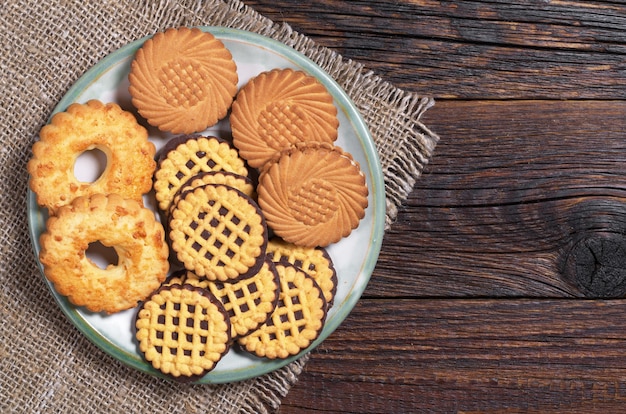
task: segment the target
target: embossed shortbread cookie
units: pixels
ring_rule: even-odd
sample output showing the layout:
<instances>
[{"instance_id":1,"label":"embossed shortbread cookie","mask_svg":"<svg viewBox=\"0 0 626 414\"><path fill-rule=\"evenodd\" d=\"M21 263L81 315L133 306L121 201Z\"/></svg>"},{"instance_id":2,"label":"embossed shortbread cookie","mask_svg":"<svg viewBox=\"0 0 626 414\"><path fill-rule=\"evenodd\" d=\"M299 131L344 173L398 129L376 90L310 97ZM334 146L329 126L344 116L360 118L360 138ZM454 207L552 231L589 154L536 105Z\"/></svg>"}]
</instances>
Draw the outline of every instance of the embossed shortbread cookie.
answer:
<instances>
[{"instance_id":1,"label":"embossed shortbread cookie","mask_svg":"<svg viewBox=\"0 0 626 414\"><path fill-rule=\"evenodd\" d=\"M132 102L140 114L152 125L164 131L187 134L202 131L216 123L227 114L237 90L238 75L236 65L230 52L221 41L211 34L196 28L171 28L148 39L138 51L132 63L129 78Z\"/></svg>"},{"instance_id":2,"label":"embossed shortbread cookie","mask_svg":"<svg viewBox=\"0 0 626 414\"><path fill-rule=\"evenodd\" d=\"M275 69L260 74L252 79L239 91L233 104L230 119L234 144L239 150L241 155L252 167L259 168L276 153L296 143L310 141L332 143L338 138L338 127L337 110L333 103L333 99L324 86L315 78L303 72L290 69Z\"/></svg>"},{"instance_id":3,"label":"embossed shortbread cookie","mask_svg":"<svg viewBox=\"0 0 626 414\"><path fill-rule=\"evenodd\" d=\"M350 155L339 148L330 144L307 143L296 145L277 156L264 168L259 179L258 191L258 201L267 221L268 226L279 236L289 242L306 247L326 246L348 236L364 216L368 201L367 197L368 193L365 177L358 164Z\"/></svg>"}]
</instances>

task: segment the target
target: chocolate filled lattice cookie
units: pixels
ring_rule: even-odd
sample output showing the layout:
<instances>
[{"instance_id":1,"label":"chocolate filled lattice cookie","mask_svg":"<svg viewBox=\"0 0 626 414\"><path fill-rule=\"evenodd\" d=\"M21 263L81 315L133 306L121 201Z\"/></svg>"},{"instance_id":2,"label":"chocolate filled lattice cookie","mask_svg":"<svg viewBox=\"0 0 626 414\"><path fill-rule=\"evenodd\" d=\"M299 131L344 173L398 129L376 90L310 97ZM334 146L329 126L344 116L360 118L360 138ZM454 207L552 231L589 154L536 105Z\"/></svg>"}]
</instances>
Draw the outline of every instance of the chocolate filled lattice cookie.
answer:
<instances>
[{"instance_id":1,"label":"chocolate filled lattice cookie","mask_svg":"<svg viewBox=\"0 0 626 414\"><path fill-rule=\"evenodd\" d=\"M337 274L332 261L326 249L321 247L306 247L298 246L275 237L269 240L267 247L267 255L274 263L289 263L299 268L309 275L314 278L316 282L322 290L329 308L332 306L337 286Z\"/></svg>"},{"instance_id":2,"label":"chocolate filled lattice cookie","mask_svg":"<svg viewBox=\"0 0 626 414\"><path fill-rule=\"evenodd\" d=\"M179 189L173 197L169 208L172 209L180 199L185 192L207 184L220 184L235 188L254 199L256 198L256 189L251 179L245 176L225 171L209 171L199 173L187 180Z\"/></svg>"},{"instance_id":3,"label":"chocolate filled lattice cookie","mask_svg":"<svg viewBox=\"0 0 626 414\"><path fill-rule=\"evenodd\" d=\"M281 290L278 304L274 312L268 321L256 330L248 335L238 339L238 343L248 351L258 356L272 359L279 358L285 358L298 353L310 345L318 336L323 328L326 316L326 304L323 293L313 279L300 269L287 264L277 264L276 268L280 278Z\"/></svg>"},{"instance_id":4,"label":"chocolate filled lattice cookie","mask_svg":"<svg viewBox=\"0 0 626 414\"><path fill-rule=\"evenodd\" d=\"M207 289L221 300L230 318L231 326L231 335L234 339L245 335L255 329L267 320L277 305L280 287L279 277L273 262L267 259L259 271L254 275L233 283L212 282L198 277L195 273L185 270L175 272L165 283L170 284L187 284Z\"/></svg>"},{"instance_id":5,"label":"chocolate filled lattice cookie","mask_svg":"<svg viewBox=\"0 0 626 414\"><path fill-rule=\"evenodd\" d=\"M154 186L155 194L159 207L162 211L167 212L174 196L182 185L199 173L213 171L222 171L234 173L243 176L248 176L247 168L235 149L225 140L212 136L190 135L192 136L180 136L169 141L160 151L158 164L154 176Z\"/></svg>"},{"instance_id":6,"label":"chocolate filled lattice cookie","mask_svg":"<svg viewBox=\"0 0 626 414\"><path fill-rule=\"evenodd\" d=\"M254 200L234 188L222 185L205 185L185 193L172 211L169 223L171 247L185 268L209 280L229 281L250 276L258 272L265 259L265 254L267 243L267 229L264 218Z\"/></svg>"},{"instance_id":7,"label":"chocolate filled lattice cookie","mask_svg":"<svg viewBox=\"0 0 626 414\"><path fill-rule=\"evenodd\" d=\"M229 319L221 302L205 289L185 284L163 285L137 312L136 327L136 335L140 350L153 367L181 381L193 381L214 368L216 364L229 349L230 337L230 324Z\"/></svg>"},{"instance_id":8,"label":"chocolate filled lattice cookie","mask_svg":"<svg viewBox=\"0 0 626 414\"><path fill-rule=\"evenodd\" d=\"M266 260L262 267L255 275L233 283L209 282L208 289L222 301L230 318L232 329L231 336L235 338L244 336L266 322L276 307L279 297L280 286L279 277L274 264L270 260Z\"/></svg>"}]
</instances>

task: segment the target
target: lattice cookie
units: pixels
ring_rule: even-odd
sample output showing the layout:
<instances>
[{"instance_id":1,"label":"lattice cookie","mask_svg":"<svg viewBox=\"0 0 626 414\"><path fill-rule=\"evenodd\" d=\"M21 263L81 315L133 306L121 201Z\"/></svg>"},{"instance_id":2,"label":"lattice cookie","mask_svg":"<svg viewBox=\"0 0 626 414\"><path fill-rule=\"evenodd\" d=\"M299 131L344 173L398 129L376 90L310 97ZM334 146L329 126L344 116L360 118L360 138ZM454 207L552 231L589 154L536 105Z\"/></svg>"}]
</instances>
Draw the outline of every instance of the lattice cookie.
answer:
<instances>
[{"instance_id":1,"label":"lattice cookie","mask_svg":"<svg viewBox=\"0 0 626 414\"><path fill-rule=\"evenodd\" d=\"M329 308L332 306L338 283L337 274L331 258L325 248L319 247L304 247L293 244L276 237L269 240L267 247L267 256L276 263L289 263L299 268L315 279L317 283L322 290Z\"/></svg>"},{"instance_id":2,"label":"lattice cookie","mask_svg":"<svg viewBox=\"0 0 626 414\"><path fill-rule=\"evenodd\" d=\"M276 268L280 278L281 290L278 304L270 319L258 329L248 335L238 339L238 343L246 350L260 357L266 357L271 359L284 358L297 354L310 345L318 336L323 328L326 316L326 304L323 293L313 278L294 266L287 264L276 264Z\"/></svg>"},{"instance_id":3,"label":"lattice cookie","mask_svg":"<svg viewBox=\"0 0 626 414\"><path fill-rule=\"evenodd\" d=\"M186 181L173 196L170 206L170 211L180 199L182 194L197 187L208 184L220 184L229 186L237 189L252 198L256 200L256 190L253 182L249 177L225 171L205 171L197 174Z\"/></svg>"},{"instance_id":4,"label":"lattice cookie","mask_svg":"<svg viewBox=\"0 0 626 414\"><path fill-rule=\"evenodd\" d=\"M139 309L136 320L136 338L139 343L139 349L154 368L181 381L192 381L198 379L211 370L228 350L231 342L229 318L221 302L205 289L186 284L163 285Z\"/></svg>"},{"instance_id":5,"label":"lattice cookie","mask_svg":"<svg viewBox=\"0 0 626 414\"><path fill-rule=\"evenodd\" d=\"M258 272L264 261L268 235L264 217L254 200L234 188L222 185L205 185L185 193L172 210L169 222L171 248L185 268L209 280L230 281L251 276Z\"/></svg>"},{"instance_id":6,"label":"lattice cookie","mask_svg":"<svg viewBox=\"0 0 626 414\"><path fill-rule=\"evenodd\" d=\"M239 156L237 151L225 140L212 136L190 135L192 136L181 136L172 139L160 150L158 164L154 176L154 189L159 208L163 211L167 212L174 196L181 186L191 178L199 173L209 171L225 171L244 176L248 176L248 170L243 161Z\"/></svg>"},{"instance_id":7,"label":"lattice cookie","mask_svg":"<svg viewBox=\"0 0 626 414\"><path fill-rule=\"evenodd\" d=\"M208 289L222 301L230 318L232 330L231 335L235 339L246 335L267 321L269 317L276 308L279 298L280 285L278 273L273 262L267 259L257 274L234 283L208 282Z\"/></svg>"}]
</instances>

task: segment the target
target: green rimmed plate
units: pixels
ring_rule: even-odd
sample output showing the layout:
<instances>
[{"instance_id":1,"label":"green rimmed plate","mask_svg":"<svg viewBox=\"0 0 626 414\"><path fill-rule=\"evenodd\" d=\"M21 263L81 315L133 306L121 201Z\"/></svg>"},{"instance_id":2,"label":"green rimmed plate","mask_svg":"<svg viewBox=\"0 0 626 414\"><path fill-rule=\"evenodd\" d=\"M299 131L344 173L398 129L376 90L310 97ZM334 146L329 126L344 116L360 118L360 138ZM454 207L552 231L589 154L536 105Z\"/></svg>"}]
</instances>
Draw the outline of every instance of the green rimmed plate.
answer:
<instances>
[{"instance_id":1,"label":"green rimmed plate","mask_svg":"<svg viewBox=\"0 0 626 414\"><path fill-rule=\"evenodd\" d=\"M315 347L331 334L347 316L355 305L366 287L377 260L383 236L385 217L385 190L381 168L376 149L365 122L351 100L337 83L325 72L308 58L286 45L269 38L241 30L217 27L200 27L223 41L237 63L240 87L258 73L275 68L292 68L305 71L322 82L334 98L340 123L337 145L350 152L360 164L369 188L369 205L359 226L350 236L327 248L337 271L338 285L333 307L329 311L324 329L315 342L299 354L287 359L271 360L254 357L233 347L214 369L197 382L202 383L225 383L247 379L271 372L290 363ZM150 374L167 378L142 359L134 339L132 326L136 310L132 309L112 315L95 314L74 306L56 292L52 285L46 280L52 294L64 313L78 329L102 350L131 367ZM98 99L104 102L116 102L124 109L134 112L128 91L128 74L134 54L143 44L145 38L129 44L110 54L87 72L75 83L55 108L52 114L63 111L72 103ZM29 190L27 203L30 234L36 257L40 251L39 237L44 230L48 213L37 205L35 195ZM97 161L81 158L76 167L76 174L88 177L100 168ZM231 132L227 119L206 131L211 134L228 138ZM150 138L159 150L171 136L150 128ZM146 198L147 206L155 205L152 199Z\"/></svg>"}]
</instances>

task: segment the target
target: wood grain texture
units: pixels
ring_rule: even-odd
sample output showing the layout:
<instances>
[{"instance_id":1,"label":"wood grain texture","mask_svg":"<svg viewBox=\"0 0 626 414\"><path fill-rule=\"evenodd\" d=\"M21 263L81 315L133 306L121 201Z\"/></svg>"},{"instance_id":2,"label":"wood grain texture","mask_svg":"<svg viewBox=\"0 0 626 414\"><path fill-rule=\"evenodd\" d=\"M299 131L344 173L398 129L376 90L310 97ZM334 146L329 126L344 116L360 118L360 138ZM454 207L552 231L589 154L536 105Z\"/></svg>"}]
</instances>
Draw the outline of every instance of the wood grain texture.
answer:
<instances>
[{"instance_id":1,"label":"wood grain texture","mask_svg":"<svg viewBox=\"0 0 626 414\"><path fill-rule=\"evenodd\" d=\"M555 1L377 1L366 0L350 1L315 0L306 2L276 1L248 1L256 10L277 21L286 21L295 28L347 57L358 60L399 87L439 98L492 99L622 99L626 97L625 79L623 73L626 68L626 31L626 5L617 2Z\"/></svg>"},{"instance_id":2,"label":"wood grain texture","mask_svg":"<svg viewBox=\"0 0 626 414\"><path fill-rule=\"evenodd\" d=\"M577 413L622 412L626 397L626 303L617 287L624 281L623 260L626 229L626 30L626 3L605 1L329 1L254 1L245 2L276 22L285 22L320 43L356 60L399 87L436 98L436 105L426 113L422 121L441 138L434 156L399 213L397 221L385 235L379 261L365 293L346 321L314 352L299 381L284 400L279 413L560 412ZM581 285L570 252L580 246L598 246L585 266L610 271L591 273L597 279L608 273L617 279L598 280L593 290ZM600 299L607 291L619 292L621 299Z\"/></svg>"}]
</instances>

